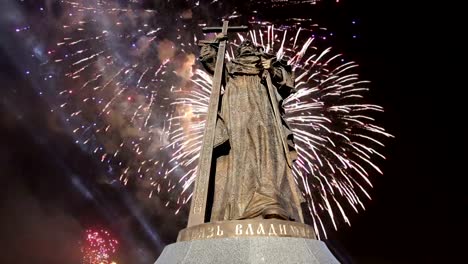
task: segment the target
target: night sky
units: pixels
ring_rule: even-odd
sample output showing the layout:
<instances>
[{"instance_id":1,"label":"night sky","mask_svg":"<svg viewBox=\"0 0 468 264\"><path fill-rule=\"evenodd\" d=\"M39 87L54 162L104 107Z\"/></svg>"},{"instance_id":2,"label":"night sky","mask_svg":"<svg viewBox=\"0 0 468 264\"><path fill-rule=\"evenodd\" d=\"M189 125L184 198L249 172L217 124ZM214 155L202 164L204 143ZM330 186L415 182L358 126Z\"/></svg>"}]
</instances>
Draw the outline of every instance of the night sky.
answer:
<instances>
[{"instance_id":1,"label":"night sky","mask_svg":"<svg viewBox=\"0 0 468 264\"><path fill-rule=\"evenodd\" d=\"M446 67L456 67L435 60L443 58L444 49L438 44L443 33L438 28L437 17L421 12L420 6L411 7L401 1L344 0L339 3L325 0L317 5L292 5L286 9L265 11L265 16L286 16L290 12L303 16L308 14L320 24L336 32L334 47L359 63L361 77L372 82L369 100L384 107L386 112L379 116L379 123L396 138L386 140L385 160L377 162L385 175L372 177L375 187L370 192L373 200L367 202L367 210L358 215L351 213L351 227L342 224L338 231L329 231L328 246L343 263L453 263L446 259L447 254L460 253L458 240L467 236L462 215L466 210L466 191L460 191L466 170L458 170L466 159L466 153L458 154L453 149L466 149L466 138L461 139L460 135L466 135L460 124L464 119L458 117L462 112L462 105L455 102L462 88L448 84L449 75L445 75ZM2 187L0 194L0 263L8 264L39 263L80 263L79 242L85 228L108 228L121 243L118 255L118 263L153 263L165 245L175 242L178 230L186 225L186 212L178 215L162 210L158 200L146 201L135 187L104 183L101 175L106 172L99 162L75 144L58 115L50 113L48 104L37 92L38 84L26 75L24 65L30 65L28 51L22 49L7 17L8 8L0 8L0 162L0 176ZM38 8L54 1L27 1L21 11L27 16L34 16ZM21 1L8 0L4 3Z\"/></svg>"}]
</instances>

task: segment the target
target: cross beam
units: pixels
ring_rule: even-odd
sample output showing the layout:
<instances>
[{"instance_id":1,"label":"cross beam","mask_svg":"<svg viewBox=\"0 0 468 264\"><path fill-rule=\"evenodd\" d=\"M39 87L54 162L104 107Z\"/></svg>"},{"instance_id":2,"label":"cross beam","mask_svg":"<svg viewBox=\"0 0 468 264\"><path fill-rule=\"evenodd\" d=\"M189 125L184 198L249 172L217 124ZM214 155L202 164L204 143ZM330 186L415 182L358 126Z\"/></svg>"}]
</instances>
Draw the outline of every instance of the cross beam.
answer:
<instances>
[{"instance_id":1,"label":"cross beam","mask_svg":"<svg viewBox=\"0 0 468 264\"><path fill-rule=\"evenodd\" d=\"M249 27L247 26L234 26L228 27L226 32L224 32L224 25L223 23L223 27L205 27L201 30L205 33L215 33L222 32L225 34L229 32L243 32L248 31ZM225 22L227 22L226 20Z\"/></svg>"}]
</instances>

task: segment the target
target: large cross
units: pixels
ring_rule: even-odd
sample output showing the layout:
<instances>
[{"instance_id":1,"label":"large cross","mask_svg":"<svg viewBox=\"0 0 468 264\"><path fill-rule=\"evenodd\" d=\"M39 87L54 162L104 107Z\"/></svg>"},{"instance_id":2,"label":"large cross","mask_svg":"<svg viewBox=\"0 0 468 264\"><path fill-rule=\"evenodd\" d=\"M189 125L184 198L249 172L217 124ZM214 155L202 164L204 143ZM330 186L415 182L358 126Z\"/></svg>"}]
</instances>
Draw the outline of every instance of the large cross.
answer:
<instances>
[{"instance_id":1,"label":"large cross","mask_svg":"<svg viewBox=\"0 0 468 264\"><path fill-rule=\"evenodd\" d=\"M223 75L226 46L226 39L221 39L219 44L211 93L203 139L203 143L200 154L196 180L193 193L191 205L188 222L188 227L205 223L206 206L212 161L212 157L214 145L216 123ZM241 26L229 27L227 19L225 20L222 27L207 27L203 28L203 33L220 32L226 36L228 32L240 32L249 30L247 26Z\"/></svg>"}]
</instances>

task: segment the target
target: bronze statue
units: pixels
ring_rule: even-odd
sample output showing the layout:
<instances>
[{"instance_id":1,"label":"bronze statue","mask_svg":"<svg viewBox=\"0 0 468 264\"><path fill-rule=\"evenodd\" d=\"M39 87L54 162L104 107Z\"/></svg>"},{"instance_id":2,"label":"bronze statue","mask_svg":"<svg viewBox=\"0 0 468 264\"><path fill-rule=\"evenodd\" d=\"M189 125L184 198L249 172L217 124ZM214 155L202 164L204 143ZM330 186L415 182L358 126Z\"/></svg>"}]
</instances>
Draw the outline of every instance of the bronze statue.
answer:
<instances>
[{"instance_id":1,"label":"bronze statue","mask_svg":"<svg viewBox=\"0 0 468 264\"><path fill-rule=\"evenodd\" d=\"M272 55L264 53L262 49L257 47L247 39L240 44L233 59L225 64L224 75L225 88L221 98L221 104L216 123L214 147L219 154L212 157L216 159L214 200L212 206L211 221L250 219L254 218L292 220L303 222L300 203L304 200L294 180L291 172L294 149L291 133L281 116L281 100L294 92L294 82L291 69L285 62L278 60ZM214 73L215 69L219 43L225 39L225 35L221 33L212 41L203 43L199 59L208 72Z\"/></svg>"}]
</instances>

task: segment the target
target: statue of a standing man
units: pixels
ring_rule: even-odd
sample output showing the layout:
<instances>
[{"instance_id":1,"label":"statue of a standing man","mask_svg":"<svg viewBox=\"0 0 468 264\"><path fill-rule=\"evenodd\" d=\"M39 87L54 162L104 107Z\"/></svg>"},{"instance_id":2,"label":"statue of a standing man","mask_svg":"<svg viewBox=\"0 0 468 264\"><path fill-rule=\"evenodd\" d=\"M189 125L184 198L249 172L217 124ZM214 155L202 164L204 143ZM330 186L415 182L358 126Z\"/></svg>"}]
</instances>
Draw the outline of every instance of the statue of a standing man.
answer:
<instances>
[{"instance_id":1,"label":"statue of a standing man","mask_svg":"<svg viewBox=\"0 0 468 264\"><path fill-rule=\"evenodd\" d=\"M293 153L292 135L283 120L281 126L276 122L274 108L280 109L280 101L294 91L294 86L291 68L281 61L276 60L275 56L264 53L251 42L246 40L238 47L234 59L226 63L225 76L226 83L216 126L215 146L216 150L215 192L211 217L211 221L234 220L255 218L292 220L299 221L303 218L299 203L303 201L300 191L294 182L291 170ZM221 33L215 40L202 46L199 59L207 70L213 74L216 62L218 42L225 37ZM268 94L268 79L274 86L274 95Z\"/></svg>"}]
</instances>

